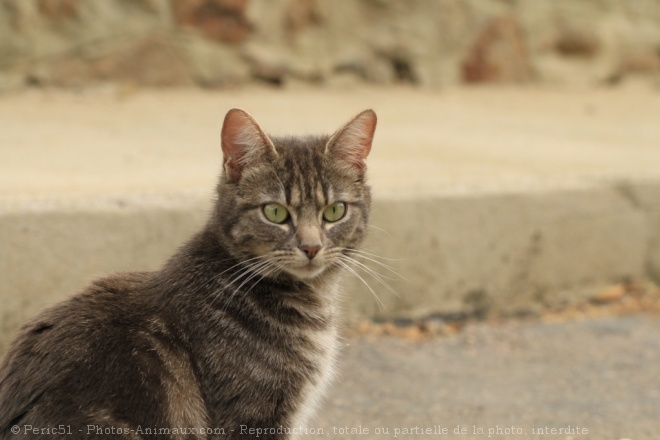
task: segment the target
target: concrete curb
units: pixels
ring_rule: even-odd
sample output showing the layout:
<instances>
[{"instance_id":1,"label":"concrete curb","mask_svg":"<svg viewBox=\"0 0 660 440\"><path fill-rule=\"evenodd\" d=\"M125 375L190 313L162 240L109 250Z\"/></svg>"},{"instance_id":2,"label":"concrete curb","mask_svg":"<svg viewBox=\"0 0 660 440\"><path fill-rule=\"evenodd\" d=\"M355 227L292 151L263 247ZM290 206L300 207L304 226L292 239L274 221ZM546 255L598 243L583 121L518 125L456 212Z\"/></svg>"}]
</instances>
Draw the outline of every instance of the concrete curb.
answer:
<instances>
[{"instance_id":1,"label":"concrete curb","mask_svg":"<svg viewBox=\"0 0 660 440\"><path fill-rule=\"evenodd\" d=\"M399 297L365 274L361 274L385 304L381 309L369 290L353 276L346 276L345 317L350 322L377 315L477 312L491 311L514 313L579 300L602 285L628 278L660 278L660 181L606 183L571 189L489 193L442 194L418 198L375 198L372 221L374 228L365 247L372 253L394 260L387 261L405 280L381 268L380 273L394 279L386 280ZM48 200L1 201L0 206L0 310L0 353L4 351L20 324L45 307L79 292L90 280L111 272L155 269L205 221L211 197L201 194L185 194L171 197L109 197L65 202ZM366 261L375 270L380 266Z\"/></svg>"}]
</instances>

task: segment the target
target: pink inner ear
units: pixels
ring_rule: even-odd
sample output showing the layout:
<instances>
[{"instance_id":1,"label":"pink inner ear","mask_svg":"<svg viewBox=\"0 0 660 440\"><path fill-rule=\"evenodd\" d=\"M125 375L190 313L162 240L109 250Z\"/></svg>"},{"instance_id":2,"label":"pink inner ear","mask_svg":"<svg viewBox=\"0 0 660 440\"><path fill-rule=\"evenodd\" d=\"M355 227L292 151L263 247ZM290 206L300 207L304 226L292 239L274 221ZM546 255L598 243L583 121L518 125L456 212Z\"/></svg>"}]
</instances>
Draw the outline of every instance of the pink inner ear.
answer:
<instances>
[{"instance_id":1,"label":"pink inner ear","mask_svg":"<svg viewBox=\"0 0 660 440\"><path fill-rule=\"evenodd\" d=\"M227 114L224 121L221 136L221 141L224 158L224 165L231 181L240 179L243 169L250 162L250 158L255 158L260 157L264 149L269 149L274 152L275 151L271 141L263 132L251 116L244 111L239 109L231 109Z\"/></svg>"},{"instance_id":2,"label":"pink inner ear","mask_svg":"<svg viewBox=\"0 0 660 440\"><path fill-rule=\"evenodd\" d=\"M338 158L346 161L360 169L366 168L365 160L370 152L377 122L377 118L374 110L365 110L359 114L337 132L329 141L326 150L331 152Z\"/></svg>"},{"instance_id":3,"label":"pink inner ear","mask_svg":"<svg viewBox=\"0 0 660 440\"><path fill-rule=\"evenodd\" d=\"M364 136L361 144L363 151L362 160L366 159L371 150L373 139L375 132L377 121L377 116L373 110L367 110L360 114L357 118L363 125L363 130Z\"/></svg>"},{"instance_id":4,"label":"pink inner ear","mask_svg":"<svg viewBox=\"0 0 660 440\"><path fill-rule=\"evenodd\" d=\"M240 161L241 157L246 153L240 144L239 138L244 131L246 126L251 122L249 117L244 111L237 109L232 109L226 114L223 125L221 136L221 140L225 163Z\"/></svg>"}]
</instances>

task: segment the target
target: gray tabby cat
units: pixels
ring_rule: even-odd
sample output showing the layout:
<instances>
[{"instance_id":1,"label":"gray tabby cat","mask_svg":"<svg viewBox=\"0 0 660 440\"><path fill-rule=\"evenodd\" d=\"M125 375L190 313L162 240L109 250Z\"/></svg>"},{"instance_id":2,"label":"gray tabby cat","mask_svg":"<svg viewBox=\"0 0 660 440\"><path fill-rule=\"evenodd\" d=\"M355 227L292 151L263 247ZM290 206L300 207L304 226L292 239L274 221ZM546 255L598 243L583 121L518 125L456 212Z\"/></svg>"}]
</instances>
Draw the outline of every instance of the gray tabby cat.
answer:
<instances>
[{"instance_id":1,"label":"gray tabby cat","mask_svg":"<svg viewBox=\"0 0 660 440\"><path fill-rule=\"evenodd\" d=\"M309 419L331 377L337 345L338 276L347 256L357 250L365 235L370 205L370 190L365 181L365 160L371 148L377 117L371 109L362 112L331 136L270 138L246 112L236 109L227 112L222 131L224 169L217 187L217 202L207 224L157 272L120 274L93 282L83 293L47 311L23 328L0 367L0 438L85 438L103 433L102 438L246 438L283 439L295 437Z\"/></svg>"}]
</instances>

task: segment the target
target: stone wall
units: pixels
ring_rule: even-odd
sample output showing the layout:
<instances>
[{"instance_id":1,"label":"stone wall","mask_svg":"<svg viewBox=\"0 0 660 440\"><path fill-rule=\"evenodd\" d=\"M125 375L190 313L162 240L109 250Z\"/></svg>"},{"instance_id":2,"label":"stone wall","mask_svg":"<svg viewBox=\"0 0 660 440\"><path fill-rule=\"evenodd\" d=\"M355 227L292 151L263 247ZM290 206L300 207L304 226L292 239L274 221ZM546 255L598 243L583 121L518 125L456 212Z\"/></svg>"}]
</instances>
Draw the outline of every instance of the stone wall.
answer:
<instances>
[{"instance_id":1,"label":"stone wall","mask_svg":"<svg viewBox=\"0 0 660 440\"><path fill-rule=\"evenodd\" d=\"M660 84L660 0L215 0L0 0L0 91L32 86L76 87L107 82L115 82L151 86L199 85L206 87L226 87L257 81L280 85L301 82L323 85L338 85L365 82L380 84L410 83L424 87L483 82L506 83L614 84L632 77L643 77Z\"/></svg>"}]
</instances>

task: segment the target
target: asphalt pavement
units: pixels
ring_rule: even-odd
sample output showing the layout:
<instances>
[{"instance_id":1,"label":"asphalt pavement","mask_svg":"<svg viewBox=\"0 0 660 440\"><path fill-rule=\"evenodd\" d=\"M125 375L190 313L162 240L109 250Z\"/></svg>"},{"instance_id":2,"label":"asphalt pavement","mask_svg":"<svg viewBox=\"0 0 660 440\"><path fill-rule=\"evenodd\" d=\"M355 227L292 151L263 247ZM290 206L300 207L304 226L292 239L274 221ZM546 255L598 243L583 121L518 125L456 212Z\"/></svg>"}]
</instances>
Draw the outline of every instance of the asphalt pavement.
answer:
<instances>
[{"instance_id":1,"label":"asphalt pavement","mask_svg":"<svg viewBox=\"0 0 660 440\"><path fill-rule=\"evenodd\" d=\"M358 438L362 440L394 438L416 439L451 438L464 440L475 439L656 440L660 437L660 316L637 315L555 323L514 321L501 324L475 324L454 335L417 342L395 337L347 337L340 361L340 374L314 425L316 432L302 438Z\"/></svg>"}]
</instances>

